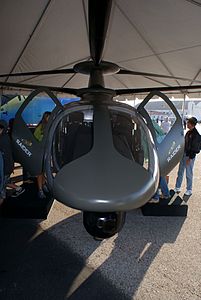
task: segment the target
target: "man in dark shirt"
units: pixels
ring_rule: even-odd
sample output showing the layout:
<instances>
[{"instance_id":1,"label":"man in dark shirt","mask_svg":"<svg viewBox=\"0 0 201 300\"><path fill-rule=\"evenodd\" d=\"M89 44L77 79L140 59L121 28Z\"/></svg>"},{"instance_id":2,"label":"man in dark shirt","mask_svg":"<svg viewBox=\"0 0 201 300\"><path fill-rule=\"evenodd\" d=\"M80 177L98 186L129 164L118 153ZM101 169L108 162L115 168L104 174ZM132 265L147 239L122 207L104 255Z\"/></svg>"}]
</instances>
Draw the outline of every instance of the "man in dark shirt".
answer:
<instances>
[{"instance_id":1,"label":"man in dark shirt","mask_svg":"<svg viewBox=\"0 0 201 300\"><path fill-rule=\"evenodd\" d=\"M0 120L0 150L2 153L4 161L4 173L5 175L9 175L13 172L14 166L14 162L12 153L11 142L9 137L7 133L7 125L6 121L2 120Z\"/></svg>"},{"instance_id":2,"label":"man in dark shirt","mask_svg":"<svg viewBox=\"0 0 201 300\"><path fill-rule=\"evenodd\" d=\"M0 120L0 151L2 155L3 159L4 178L3 189L1 192L0 198L3 199L6 197L6 186L8 186L13 189L14 189L14 194L13 192L12 197L16 197L18 196L25 191L25 189L19 186L18 186L10 181L10 176L12 173L14 169L14 163L10 138L7 132L7 124L5 120Z\"/></svg>"},{"instance_id":3,"label":"man in dark shirt","mask_svg":"<svg viewBox=\"0 0 201 300\"><path fill-rule=\"evenodd\" d=\"M195 127L197 123L197 118L193 117L187 120L187 126L188 130L185 136L185 145L184 154L180 163L179 166L176 183L175 192L179 193L180 191L181 186L183 178L184 172L186 169L186 175L187 189L185 193L185 195L189 196L192 195L193 170L196 154L200 152L200 145L201 137L196 128Z\"/></svg>"}]
</instances>

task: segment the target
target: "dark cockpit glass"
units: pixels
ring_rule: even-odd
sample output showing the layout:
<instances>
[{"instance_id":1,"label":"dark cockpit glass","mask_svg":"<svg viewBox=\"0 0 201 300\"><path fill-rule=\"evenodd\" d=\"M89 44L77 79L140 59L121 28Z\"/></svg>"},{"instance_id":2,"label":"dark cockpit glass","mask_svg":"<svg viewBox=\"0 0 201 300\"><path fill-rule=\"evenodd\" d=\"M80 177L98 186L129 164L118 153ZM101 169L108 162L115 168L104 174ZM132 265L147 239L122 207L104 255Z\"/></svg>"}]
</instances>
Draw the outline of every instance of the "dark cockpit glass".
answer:
<instances>
[{"instance_id":1,"label":"dark cockpit glass","mask_svg":"<svg viewBox=\"0 0 201 300\"><path fill-rule=\"evenodd\" d=\"M79 111L72 112L66 115L60 121L56 128L53 141L52 154L53 159L54 167L58 170L70 162L84 155L90 151L93 145L93 110L83 110Z\"/></svg>"},{"instance_id":2,"label":"dark cockpit glass","mask_svg":"<svg viewBox=\"0 0 201 300\"><path fill-rule=\"evenodd\" d=\"M80 108L80 110L72 111L72 110L64 115L59 121L53 135L51 151L51 159L52 173L56 174L63 166L90 152L94 144L94 113L93 106L88 106L88 108ZM151 173L153 174L154 170L153 171L152 161L155 161L152 138L146 125L139 115L133 110L121 111L121 108L111 107L109 111L111 126L108 130L111 130L111 137L114 149L120 154L130 160L136 162ZM103 148L104 146L104 140L103 142Z\"/></svg>"},{"instance_id":3,"label":"dark cockpit glass","mask_svg":"<svg viewBox=\"0 0 201 300\"><path fill-rule=\"evenodd\" d=\"M131 160L133 160L148 170L149 169L150 155L149 151L151 141L149 132L144 129L145 125L142 121L137 118L134 112L131 114L126 113L113 110L110 110L111 117L113 140L114 146L117 151L122 155L126 157Z\"/></svg>"}]
</instances>

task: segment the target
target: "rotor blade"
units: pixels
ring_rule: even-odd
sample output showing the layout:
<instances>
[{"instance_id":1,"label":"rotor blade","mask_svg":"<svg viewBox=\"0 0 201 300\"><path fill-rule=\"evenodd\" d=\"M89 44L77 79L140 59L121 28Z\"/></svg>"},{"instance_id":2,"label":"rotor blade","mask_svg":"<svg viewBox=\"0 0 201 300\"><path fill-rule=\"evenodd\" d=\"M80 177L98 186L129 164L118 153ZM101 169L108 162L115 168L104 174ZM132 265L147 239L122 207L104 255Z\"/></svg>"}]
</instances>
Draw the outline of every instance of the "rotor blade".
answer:
<instances>
[{"instance_id":1,"label":"rotor blade","mask_svg":"<svg viewBox=\"0 0 201 300\"><path fill-rule=\"evenodd\" d=\"M88 3L88 7L89 29L89 33L90 53L91 57L95 64L98 65L102 59L102 55L104 47L109 21L110 14L112 5L112 0L89 0Z\"/></svg>"},{"instance_id":2,"label":"rotor blade","mask_svg":"<svg viewBox=\"0 0 201 300\"><path fill-rule=\"evenodd\" d=\"M169 91L182 90L186 90L201 89L201 85L196 85L192 86L182 86L162 87L158 87L142 88L124 89L119 89L115 90L116 94L117 95L130 94L145 93L153 91Z\"/></svg>"},{"instance_id":3,"label":"rotor blade","mask_svg":"<svg viewBox=\"0 0 201 300\"><path fill-rule=\"evenodd\" d=\"M50 89L52 91L64 93L67 93L77 95L78 91L79 91L78 89L68 88L57 87L49 86L34 85L30 84L13 83L5 82L0 82L0 86L4 87L3 86L16 88L29 89L34 90L32 89L45 88Z\"/></svg>"},{"instance_id":4,"label":"rotor blade","mask_svg":"<svg viewBox=\"0 0 201 300\"><path fill-rule=\"evenodd\" d=\"M32 76L38 75L36 76L43 75L47 75L64 74L68 74L77 73L73 70L75 69L61 69L59 70L50 70L40 71L28 72L24 72L23 74L23 72L8 74L0 74L0 78L2 77L6 77L23 76L30 76L34 75Z\"/></svg>"},{"instance_id":5,"label":"rotor blade","mask_svg":"<svg viewBox=\"0 0 201 300\"><path fill-rule=\"evenodd\" d=\"M178 77L167 75L153 73L141 72L129 70L123 69L119 69L121 70L117 73L116 74L134 75L146 76L153 77L163 78L172 79L182 80L194 82L201 83L201 81L197 80L190 79L188 78Z\"/></svg>"}]
</instances>

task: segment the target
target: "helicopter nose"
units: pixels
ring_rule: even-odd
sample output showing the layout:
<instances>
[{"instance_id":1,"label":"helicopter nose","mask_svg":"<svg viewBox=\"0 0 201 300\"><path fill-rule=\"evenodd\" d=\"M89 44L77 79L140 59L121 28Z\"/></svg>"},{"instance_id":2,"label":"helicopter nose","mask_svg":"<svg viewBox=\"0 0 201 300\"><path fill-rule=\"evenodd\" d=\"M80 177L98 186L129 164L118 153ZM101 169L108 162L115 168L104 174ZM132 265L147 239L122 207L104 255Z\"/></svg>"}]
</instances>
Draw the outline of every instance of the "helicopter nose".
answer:
<instances>
[{"instance_id":1,"label":"helicopter nose","mask_svg":"<svg viewBox=\"0 0 201 300\"><path fill-rule=\"evenodd\" d=\"M109 212L116 211L127 211L144 205L151 197L155 192L157 178L154 178L148 171L138 164L122 156L118 153L114 153L105 157L101 156L97 157L97 152L92 151L86 155L64 166L57 174L54 180L53 187L54 197L66 205L80 210L89 211Z\"/></svg>"},{"instance_id":2,"label":"helicopter nose","mask_svg":"<svg viewBox=\"0 0 201 300\"><path fill-rule=\"evenodd\" d=\"M106 105L101 105L95 104L93 108L93 142L88 152L83 151L81 156L75 155L74 160L62 160L66 162L58 168L56 174L51 182L52 191L56 199L68 206L85 211L111 212L126 211L137 208L145 204L152 196L155 192L158 184L159 171L158 166L158 159L155 148L145 124L135 115L135 123L132 123L130 115L127 113L123 115L117 113L114 122L115 127L111 123L111 113ZM76 135L76 140L73 144L74 153L77 148L81 149L89 133L85 124L80 127L80 133ZM132 141L131 145L126 142L130 139L126 137L127 130L132 136ZM122 126L121 115L126 125L126 132ZM64 156L68 156L70 151L63 151ZM70 142L70 135L68 135L68 145L72 145ZM78 142L78 136L85 137ZM131 114L135 114L134 110ZM52 161L54 164L54 156ZM134 153L131 152L134 148ZM129 124L127 125L127 119Z\"/></svg>"}]
</instances>

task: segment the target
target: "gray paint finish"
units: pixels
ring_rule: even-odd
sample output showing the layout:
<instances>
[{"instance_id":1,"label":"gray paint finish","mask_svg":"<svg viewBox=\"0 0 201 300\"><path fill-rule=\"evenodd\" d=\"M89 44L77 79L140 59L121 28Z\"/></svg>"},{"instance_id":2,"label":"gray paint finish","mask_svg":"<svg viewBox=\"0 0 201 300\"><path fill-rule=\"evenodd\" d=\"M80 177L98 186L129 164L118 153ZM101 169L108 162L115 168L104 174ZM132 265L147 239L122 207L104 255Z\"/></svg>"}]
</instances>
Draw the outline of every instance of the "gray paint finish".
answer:
<instances>
[{"instance_id":1,"label":"gray paint finish","mask_svg":"<svg viewBox=\"0 0 201 300\"><path fill-rule=\"evenodd\" d=\"M143 101L138 107L137 109L142 116L146 119L148 126L152 134L154 141L156 145L159 161L160 171L160 175L163 176L167 175L178 163L181 159L183 154L184 148L184 133L183 129L182 120L177 110L174 105L165 94L160 92L156 91L150 93ZM170 109L175 114L176 120L174 124L161 143L158 143L153 125L148 113L145 108L145 106L155 95L161 98L168 104Z\"/></svg>"},{"instance_id":2,"label":"gray paint finish","mask_svg":"<svg viewBox=\"0 0 201 300\"><path fill-rule=\"evenodd\" d=\"M158 164L157 155L153 155L155 173L152 174L137 163L122 156L114 149L109 114L106 106L99 105L94 107L94 145L91 151L86 155L64 166L57 174L53 182L53 192L55 197L65 204L78 209L90 211L125 211L139 207L146 203L149 198L154 194L158 177ZM153 152L155 151L153 147Z\"/></svg>"}]
</instances>

